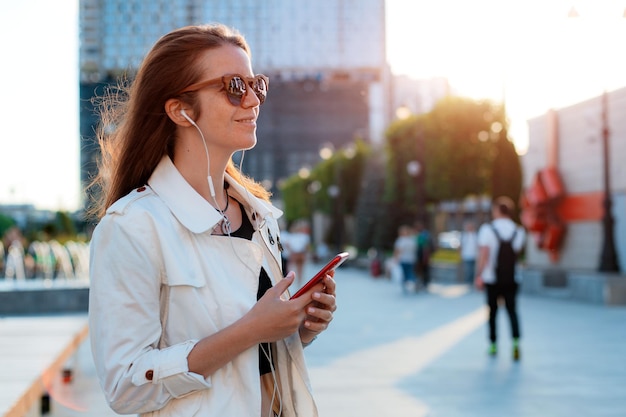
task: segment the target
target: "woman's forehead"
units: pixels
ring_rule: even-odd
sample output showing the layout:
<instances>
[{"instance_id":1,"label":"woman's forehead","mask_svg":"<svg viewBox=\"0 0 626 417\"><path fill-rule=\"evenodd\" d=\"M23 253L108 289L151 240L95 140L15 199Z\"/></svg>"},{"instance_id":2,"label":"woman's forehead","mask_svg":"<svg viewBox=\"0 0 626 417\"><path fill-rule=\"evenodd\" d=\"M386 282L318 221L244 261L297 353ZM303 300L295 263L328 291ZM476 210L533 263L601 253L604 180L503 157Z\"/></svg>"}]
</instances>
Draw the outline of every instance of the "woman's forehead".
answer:
<instances>
[{"instance_id":1,"label":"woman's forehead","mask_svg":"<svg viewBox=\"0 0 626 417\"><path fill-rule=\"evenodd\" d=\"M199 60L199 66L203 74L203 78L214 78L229 74L239 74L245 76L253 76L250 58L246 52L239 47L232 45L223 45L209 50L201 54Z\"/></svg>"}]
</instances>

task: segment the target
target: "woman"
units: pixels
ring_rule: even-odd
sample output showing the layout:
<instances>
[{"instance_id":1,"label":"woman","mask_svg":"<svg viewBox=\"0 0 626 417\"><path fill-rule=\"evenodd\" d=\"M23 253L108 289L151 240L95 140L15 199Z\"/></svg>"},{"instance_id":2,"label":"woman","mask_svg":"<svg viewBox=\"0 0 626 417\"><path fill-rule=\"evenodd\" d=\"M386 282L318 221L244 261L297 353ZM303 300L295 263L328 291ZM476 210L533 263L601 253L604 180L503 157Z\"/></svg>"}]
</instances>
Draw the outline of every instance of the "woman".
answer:
<instances>
[{"instance_id":1,"label":"woman","mask_svg":"<svg viewBox=\"0 0 626 417\"><path fill-rule=\"evenodd\" d=\"M409 285L414 292L416 285L416 278L414 274L414 270L416 261L417 246L415 234L411 226L407 225L401 225L398 229L398 235L394 243L394 250L393 255L394 259L400 266L402 270L402 287L403 293L409 292Z\"/></svg>"},{"instance_id":2,"label":"woman","mask_svg":"<svg viewBox=\"0 0 626 417\"><path fill-rule=\"evenodd\" d=\"M295 270L297 279L296 286L300 287L304 284L303 275L304 266L306 262L310 244L310 239L308 223L304 220L297 220L292 226L289 232L289 237L285 246L287 247L289 254L289 265Z\"/></svg>"},{"instance_id":3,"label":"woman","mask_svg":"<svg viewBox=\"0 0 626 417\"><path fill-rule=\"evenodd\" d=\"M259 185L241 174L231 161L234 152L251 148L256 144L256 121L269 84L267 77L252 73L249 48L241 35L221 25L183 27L162 37L147 55L122 103L114 102L121 94L107 94L102 104L102 162L97 184L102 191L101 218L91 241L90 336L97 371L107 399L115 412L156 416L317 416L317 410L312 396L302 349L327 327L336 308L334 280L329 276L304 297L289 301L287 289L295 278L292 271L282 280L278 218L282 213L269 203L269 194Z\"/></svg>"},{"instance_id":4,"label":"woman","mask_svg":"<svg viewBox=\"0 0 626 417\"><path fill-rule=\"evenodd\" d=\"M464 224L464 229L461 234L459 251L463 267L464 282L472 286L474 280L475 274L476 259L478 254L478 248L476 227L473 221L469 221Z\"/></svg>"}]
</instances>

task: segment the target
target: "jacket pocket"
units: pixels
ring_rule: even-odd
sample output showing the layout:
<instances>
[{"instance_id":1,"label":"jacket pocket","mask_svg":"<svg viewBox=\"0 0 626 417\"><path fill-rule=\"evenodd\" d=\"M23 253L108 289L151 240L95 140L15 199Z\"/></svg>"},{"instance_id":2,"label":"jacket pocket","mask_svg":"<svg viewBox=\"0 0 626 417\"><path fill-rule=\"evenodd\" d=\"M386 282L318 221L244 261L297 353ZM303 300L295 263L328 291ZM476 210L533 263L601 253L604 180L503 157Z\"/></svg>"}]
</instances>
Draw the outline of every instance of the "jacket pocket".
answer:
<instances>
[{"instance_id":1,"label":"jacket pocket","mask_svg":"<svg viewBox=\"0 0 626 417\"><path fill-rule=\"evenodd\" d=\"M206 285L204 277L192 268L186 268L182 266L177 266L169 267L165 273L164 284L171 287L176 286L189 286L197 288L200 288Z\"/></svg>"},{"instance_id":2,"label":"jacket pocket","mask_svg":"<svg viewBox=\"0 0 626 417\"><path fill-rule=\"evenodd\" d=\"M201 416L200 411L204 398L204 392L198 391L184 397L171 400L165 407L157 411L140 415L140 417L179 417L183 416L188 417Z\"/></svg>"}]
</instances>

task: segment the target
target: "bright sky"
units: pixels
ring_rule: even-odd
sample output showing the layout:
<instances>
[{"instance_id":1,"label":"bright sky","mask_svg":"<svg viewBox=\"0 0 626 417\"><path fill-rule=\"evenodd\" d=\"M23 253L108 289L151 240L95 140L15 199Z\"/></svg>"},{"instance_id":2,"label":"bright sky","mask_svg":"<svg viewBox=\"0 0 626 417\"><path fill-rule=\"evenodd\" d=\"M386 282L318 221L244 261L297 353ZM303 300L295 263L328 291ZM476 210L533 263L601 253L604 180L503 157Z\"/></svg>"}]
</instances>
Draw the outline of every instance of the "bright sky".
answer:
<instances>
[{"instance_id":1,"label":"bright sky","mask_svg":"<svg viewBox=\"0 0 626 417\"><path fill-rule=\"evenodd\" d=\"M2 61L0 68L1 89L0 112L0 203L30 203L42 209L63 210L73 211L79 208L80 196L79 163L78 88L78 0L38 0L22 1L0 0L0 54Z\"/></svg>"},{"instance_id":2,"label":"bright sky","mask_svg":"<svg viewBox=\"0 0 626 417\"><path fill-rule=\"evenodd\" d=\"M458 93L473 98L505 99L511 123L511 134L521 151L525 149L527 138L526 120L542 114L551 107L563 107L601 94L604 89L610 90L626 86L626 60L622 51L626 37L625 0L387 0L388 58L394 73L411 75L416 78L447 76ZM78 0L46 0L16 1L0 0L0 52L3 64L0 68L0 77L3 81L0 109L0 203L33 203L39 208L74 210L80 205L78 122L78 27ZM567 15L572 6L579 12L580 18L568 19Z\"/></svg>"},{"instance_id":3,"label":"bright sky","mask_svg":"<svg viewBox=\"0 0 626 417\"><path fill-rule=\"evenodd\" d=\"M423 78L446 75L457 93L471 98L491 98L500 102L504 96L511 129L509 133L521 154L526 151L528 139L527 120L543 114L550 108L564 107L600 95L603 91L626 87L626 59L623 52L626 38L625 0L387 0L387 31L388 59L394 73ZM566 17L573 6L578 13L578 18Z\"/></svg>"}]
</instances>

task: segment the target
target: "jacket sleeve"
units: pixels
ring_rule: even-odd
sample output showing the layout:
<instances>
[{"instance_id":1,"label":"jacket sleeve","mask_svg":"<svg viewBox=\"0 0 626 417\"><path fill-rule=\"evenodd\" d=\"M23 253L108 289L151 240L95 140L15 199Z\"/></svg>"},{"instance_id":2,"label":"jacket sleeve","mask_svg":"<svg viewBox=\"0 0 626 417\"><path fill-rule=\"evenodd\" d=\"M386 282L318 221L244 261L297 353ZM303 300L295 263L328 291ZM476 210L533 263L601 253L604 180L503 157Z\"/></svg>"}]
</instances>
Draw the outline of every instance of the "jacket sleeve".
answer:
<instances>
[{"instance_id":1,"label":"jacket sleeve","mask_svg":"<svg viewBox=\"0 0 626 417\"><path fill-rule=\"evenodd\" d=\"M211 386L210 379L188 371L187 356L198 340L190 340L158 350L158 345L162 332L160 306L161 281L163 271L156 231L149 215L135 212L126 214L112 213L104 217L94 232L90 246L90 285L89 318L91 345L97 372L107 400L112 409L121 414L143 413L160 409L171 400Z\"/></svg>"}]
</instances>

